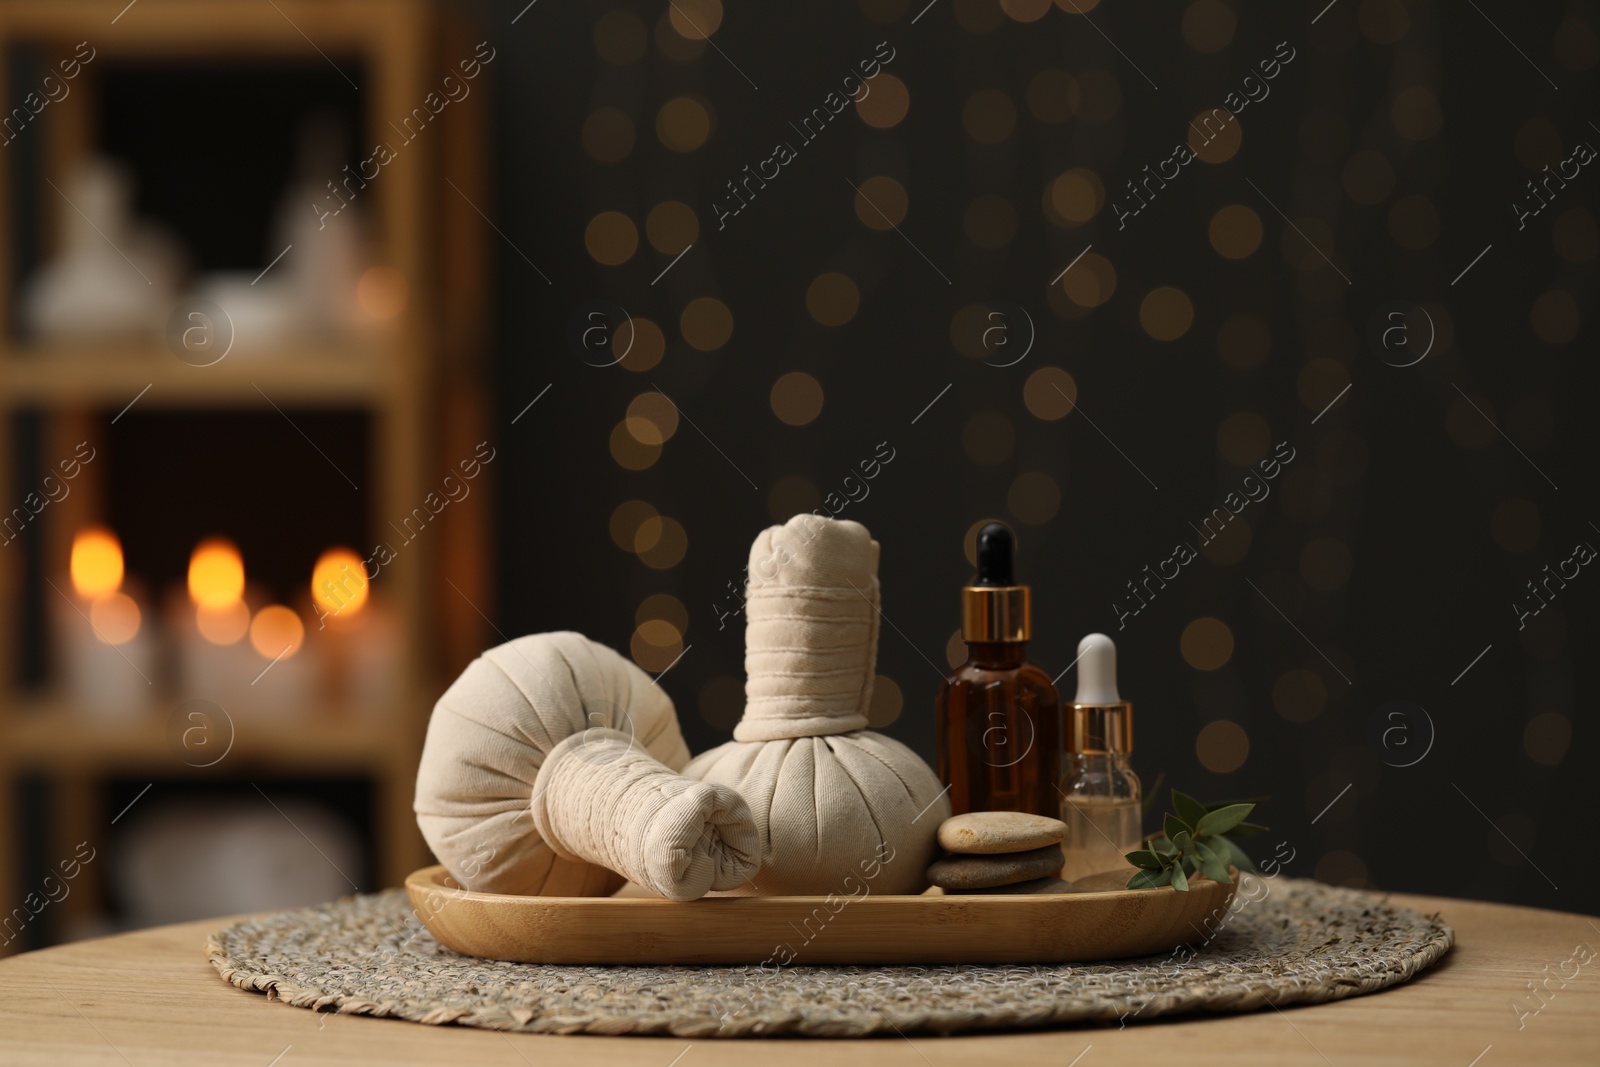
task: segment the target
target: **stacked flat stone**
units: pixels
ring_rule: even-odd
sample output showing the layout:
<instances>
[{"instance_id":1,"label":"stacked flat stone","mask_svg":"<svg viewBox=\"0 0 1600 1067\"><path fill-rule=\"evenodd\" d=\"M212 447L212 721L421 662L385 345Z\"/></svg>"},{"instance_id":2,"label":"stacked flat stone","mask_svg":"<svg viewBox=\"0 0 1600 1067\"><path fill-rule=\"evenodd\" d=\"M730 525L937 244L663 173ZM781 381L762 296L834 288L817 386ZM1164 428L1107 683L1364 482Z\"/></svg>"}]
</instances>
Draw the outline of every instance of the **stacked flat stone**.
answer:
<instances>
[{"instance_id":1,"label":"stacked flat stone","mask_svg":"<svg viewBox=\"0 0 1600 1067\"><path fill-rule=\"evenodd\" d=\"M1061 848L1068 827L1061 821L1047 817L1016 812L975 812L955 816L940 824L937 841L948 853L932 864L927 871L928 880L949 894L988 893L1046 894L1075 892L1073 885L1057 877L1065 861Z\"/></svg>"}]
</instances>

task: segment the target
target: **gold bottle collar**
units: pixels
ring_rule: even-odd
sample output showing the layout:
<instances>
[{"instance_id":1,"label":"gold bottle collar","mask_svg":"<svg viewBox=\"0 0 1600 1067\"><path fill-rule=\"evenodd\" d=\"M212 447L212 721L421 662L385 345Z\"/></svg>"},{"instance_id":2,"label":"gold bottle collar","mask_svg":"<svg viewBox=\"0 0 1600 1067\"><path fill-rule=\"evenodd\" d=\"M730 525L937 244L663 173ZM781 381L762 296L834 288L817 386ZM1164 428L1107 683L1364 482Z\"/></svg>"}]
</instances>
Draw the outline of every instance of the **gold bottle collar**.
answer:
<instances>
[{"instance_id":1,"label":"gold bottle collar","mask_svg":"<svg viewBox=\"0 0 1600 1067\"><path fill-rule=\"evenodd\" d=\"M1067 705L1066 738L1066 750L1073 754L1130 754L1133 748L1131 703L1125 701L1105 704L1071 704Z\"/></svg>"},{"instance_id":2,"label":"gold bottle collar","mask_svg":"<svg viewBox=\"0 0 1600 1067\"><path fill-rule=\"evenodd\" d=\"M1010 586L965 586L962 590L962 637L967 644L1029 641L1031 634L1030 588L1025 585Z\"/></svg>"}]
</instances>

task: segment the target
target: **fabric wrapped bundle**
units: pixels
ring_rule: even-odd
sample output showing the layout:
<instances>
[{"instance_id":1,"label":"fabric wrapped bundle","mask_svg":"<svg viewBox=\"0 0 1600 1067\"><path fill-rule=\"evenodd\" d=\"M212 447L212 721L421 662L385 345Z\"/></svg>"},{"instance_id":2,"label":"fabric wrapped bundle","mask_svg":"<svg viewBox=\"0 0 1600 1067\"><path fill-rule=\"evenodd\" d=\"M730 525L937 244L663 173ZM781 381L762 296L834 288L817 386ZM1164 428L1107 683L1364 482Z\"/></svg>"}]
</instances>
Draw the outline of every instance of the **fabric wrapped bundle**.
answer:
<instances>
[{"instance_id":1,"label":"fabric wrapped bundle","mask_svg":"<svg viewBox=\"0 0 1600 1067\"><path fill-rule=\"evenodd\" d=\"M575 633L561 632L522 637L483 653L446 691L433 709L420 766L414 807L423 836L460 885L477 891L544 896L608 896L627 879L670 899L687 900L745 884L760 864L759 839L750 810L735 790L680 776L689 756L670 699L643 671L611 649Z\"/></svg>"},{"instance_id":2,"label":"fabric wrapped bundle","mask_svg":"<svg viewBox=\"0 0 1600 1067\"><path fill-rule=\"evenodd\" d=\"M902 743L865 729L873 682L879 624L878 545L863 525L806 514L764 531L752 545L746 599L746 708L731 742L693 759L684 775L736 789L748 802L760 834L762 867L749 883L731 890L737 894L790 895L857 894L856 885L878 893L919 893L926 887L925 870L936 854L936 831L951 809L933 769Z\"/></svg>"}]
</instances>

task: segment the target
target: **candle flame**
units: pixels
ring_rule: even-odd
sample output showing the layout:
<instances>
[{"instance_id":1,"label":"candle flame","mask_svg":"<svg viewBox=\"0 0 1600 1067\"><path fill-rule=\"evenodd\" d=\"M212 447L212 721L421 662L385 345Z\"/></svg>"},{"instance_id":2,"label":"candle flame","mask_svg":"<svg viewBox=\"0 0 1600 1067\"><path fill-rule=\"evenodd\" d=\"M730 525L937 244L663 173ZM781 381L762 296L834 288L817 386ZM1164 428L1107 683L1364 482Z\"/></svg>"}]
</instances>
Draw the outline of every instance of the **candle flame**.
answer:
<instances>
[{"instance_id":1,"label":"candle flame","mask_svg":"<svg viewBox=\"0 0 1600 1067\"><path fill-rule=\"evenodd\" d=\"M239 550L232 542L224 538L212 538L200 542L192 552L187 578L189 594L194 603L203 608L225 608L241 598L245 583L245 573Z\"/></svg>"},{"instance_id":2,"label":"candle flame","mask_svg":"<svg viewBox=\"0 0 1600 1067\"><path fill-rule=\"evenodd\" d=\"M347 548L337 547L325 551L315 563L311 583L312 598L318 607L331 614L355 614L367 603L370 591L363 562L355 552Z\"/></svg>"},{"instance_id":3,"label":"candle flame","mask_svg":"<svg viewBox=\"0 0 1600 1067\"><path fill-rule=\"evenodd\" d=\"M80 596L91 599L112 593L120 588L124 574L124 561L120 543L113 531L101 526L92 526L79 530L74 536L70 557L70 573L73 586Z\"/></svg>"}]
</instances>

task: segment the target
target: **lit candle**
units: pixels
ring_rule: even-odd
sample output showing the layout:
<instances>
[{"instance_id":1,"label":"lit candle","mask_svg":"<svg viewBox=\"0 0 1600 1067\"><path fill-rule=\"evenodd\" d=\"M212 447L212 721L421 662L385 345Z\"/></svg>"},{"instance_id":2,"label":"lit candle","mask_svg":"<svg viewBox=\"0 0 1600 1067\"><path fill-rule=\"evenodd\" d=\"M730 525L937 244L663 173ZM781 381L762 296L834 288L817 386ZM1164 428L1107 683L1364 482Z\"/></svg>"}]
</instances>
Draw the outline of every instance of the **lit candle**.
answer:
<instances>
[{"instance_id":1,"label":"lit candle","mask_svg":"<svg viewBox=\"0 0 1600 1067\"><path fill-rule=\"evenodd\" d=\"M180 688L182 697L215 701L226 709L235 706L257 668L243 639L249 629L251 614L245 598L245 569L238 548L226 538L212 538L201 541L193 550L187 573L187 599L171 605L170 619L178 635Z\"/></svg>"},{"instance_id":2,"label":"lit candle","mask_svg":"<svg viewBox=\"0 0 1600 1067\"><path fill-rule=\"evenodd\" d=\"M333 691L356 708L379 708L392 705L398 694L398 664L396 635L390 611L381 598L373 598L361 556L349 548L337 547L326 550L314 566L311 583L312 602L321 632L317 637L327 649Z\"/></svg>"},{"instance_id":3,"label":"lit candle","mask_svg":"<svg viewBox=\"0 0 1600 1067\"><path fill-rule=\"evenodd\" d=\"M306 647L304 624L299 613L286 605L274 604L262 608L250 622L249 643L254 653L252 676L245 694L245 701L248 706L272 712L275 717L305 714L314 692L319 672L313 649Z\"/></svg>"},{"instance_id":4,"label":"lit candle","mask_svg":"<svg viewBox=\"0 0 1600 1067\"><path fill-rule=\"evenodd\" d=\"M93 713L126 713L146 707L151 701L156 647L143 624L143 613L137 600L123 589L125 572L121 543L111 530L96 526L83 528L74 537L68 566L75 596L70 604L61 604L55 612L58 643L67 692L77 708Z\"/></svg>"}]
</instances>

